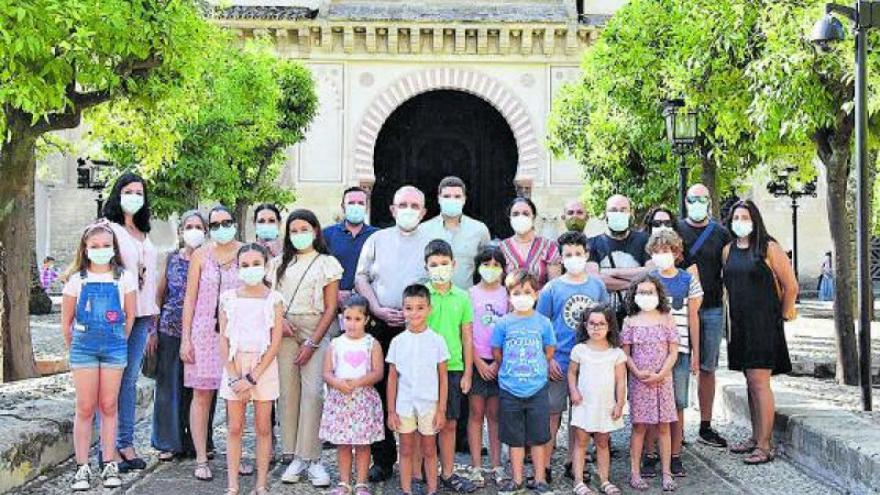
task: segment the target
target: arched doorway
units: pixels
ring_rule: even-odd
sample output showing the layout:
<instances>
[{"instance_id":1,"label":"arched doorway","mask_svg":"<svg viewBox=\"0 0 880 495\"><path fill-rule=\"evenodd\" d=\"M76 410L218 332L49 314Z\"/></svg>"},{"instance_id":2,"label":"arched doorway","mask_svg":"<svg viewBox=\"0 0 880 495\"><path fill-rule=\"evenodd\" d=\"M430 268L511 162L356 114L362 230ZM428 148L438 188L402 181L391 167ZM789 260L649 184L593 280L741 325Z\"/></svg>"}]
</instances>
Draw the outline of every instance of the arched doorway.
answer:
<instances>
[{"instance_id":1,"label":"arched doorway","mask_svg":"<svg viewBox=\"0 0 880 495\"><path fill-rule=\"evenodd\" d=\"M374 153L374 171L376 180L372 195L371 221L378 226L388 226L394 224L388 206L392 203L394 192L403 184L411 184L425 192L429 218L439 214L436 186L443 177L453 175L461 177L468 186L468 199L464 213L486 223L494 237L507 237L511 233L504 207L516 196L515 178L518 160L517 142L504 116L490 104L478 97L465 92L450 90L436 90L420 94L402 103L386 120L377 138Z\"/></svg>"}]
</instances>

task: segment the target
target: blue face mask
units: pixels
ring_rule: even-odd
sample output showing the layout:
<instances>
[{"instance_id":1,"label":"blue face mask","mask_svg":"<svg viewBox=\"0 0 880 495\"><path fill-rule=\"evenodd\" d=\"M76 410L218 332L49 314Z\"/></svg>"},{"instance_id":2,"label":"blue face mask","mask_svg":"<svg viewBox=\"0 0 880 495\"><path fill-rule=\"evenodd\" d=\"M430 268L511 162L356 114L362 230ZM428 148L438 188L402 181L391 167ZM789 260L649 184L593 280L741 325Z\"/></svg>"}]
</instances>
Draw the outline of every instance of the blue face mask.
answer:
<instances>
[{"instance_id":1,"label":"blue face mask","mask_svg":"<svg viewBox=\"0 0 880 495\"><path fill-rule=\"evenodd\" d=\"M264 266L251 266L253 267L239 268L238 275L240 279L250 286L256 285L263 281L266 273Z\"/></svg>"},{"instance_id":2,"label":"blue face mask","mask_svg":"<svg viewBox=\"0 0 880 495\"><path fill-rule=\"evenodd\" d=\"M630 214L626 212L606 212L606 221L608 229L614 232L624 232L629 229Z\"/></svg>"},{"instance_id":3,"label":"blue face mask","mask_svg":"<svg viewBox=\"0 0 880 495\"><path fill-rule=\"evenodd\" d=\"M216 229L211 229L211 238L215 241L221 244L225 244L233 240L237 232L236 226L231 226L229 227L220 227Z\"/></svg>"},{"instance_id":4,"label":"blue face mask","mask_svg":"<svg viewBox=\"0 0 880 495\"><path fill-rule=\"evenodd\" d=\"M100 265L104 265L109 263L113 258L115 254L113 247L107 247L105 248L87 248L87 256L89 260L93 263Z\"/></svg>"},{"instance_id":5,"label":"blue face mask","mask_svg":"<svg viewBox=\"0 0 880 495\"><path fill-rule=\"evenodd\" d=\"M264 241L272 241L278 238L279 232L278 226L275 224L257 224L256 226L255 233L257 238Z\"/></svg>"},{"instance_id":6,"label":"blue face mask","mask_svg":"<svg viewBox=\"0 0 880 495\"><path fill-rule=\"evenodd\" d=\"M462 213L465 202L463 199L451 198L440 198L439 203L440 209L442 214L447 217L459 217Z\"/></svg>"},{"instance_id":7,"label":"blue face mask","mask_svg":"<svg viewBox=\"0 0 880 495\"><path fill-rule=\"evenodd\" d=\"M349 223L354 224L359 224L363 223L365 219L366 209L365 205L355 204L345 204L345 218Z\"/></svg>"},{"instance_id":8,"label":"blue face mask","mask_svg":"<svg viewBox=\"0 0 880 495\"><path fill-rule=\"evenodd\" d=\"M701 222L707 218L708 214L708 204L706 203L694 202L696 203L687 203L687 210L689 218L695 222Z\"/></svg>"},{"instance_id":9,"label":"blue face mask","mask_svg":"<svg viewBox=\"0 0 880 495\"><path fill-rule=\"evenodd\" d=\"M313 244L315 236L312 232L299 232L301 233L292 234L290 237L290 241L292 245L296 250L300 251L307 248Z\"/></svg>"}]
</instances>

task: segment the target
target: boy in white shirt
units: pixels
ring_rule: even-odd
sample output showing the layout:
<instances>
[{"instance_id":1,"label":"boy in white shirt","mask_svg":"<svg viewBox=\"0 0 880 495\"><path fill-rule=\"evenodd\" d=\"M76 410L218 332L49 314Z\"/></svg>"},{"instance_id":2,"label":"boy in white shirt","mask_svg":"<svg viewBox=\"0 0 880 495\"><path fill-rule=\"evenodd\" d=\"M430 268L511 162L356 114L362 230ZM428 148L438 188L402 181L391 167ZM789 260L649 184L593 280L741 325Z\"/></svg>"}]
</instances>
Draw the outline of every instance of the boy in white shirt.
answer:
<instances>
[{"instance_id":1,"label":"boy in white shirt","mask_svg":"<svg viewBox=\"0 0 880 495\"><path fill-rule=\"evenodd\" d=\"M447 362L450 356L443 338L428 328L427 319L431 309L429 290L424 285L415 284L407 287L403 293L403 312L408 328L392 339L386 360L390 364L387 385L388 427L399 434L400 447L399 452L401 491L406 494L412 494L413 459L417 448L423 455L428 494L436 493L438 483L436 433L442 429L445 422L448 383L447 378Z\"/></svg>"}]
</instances>

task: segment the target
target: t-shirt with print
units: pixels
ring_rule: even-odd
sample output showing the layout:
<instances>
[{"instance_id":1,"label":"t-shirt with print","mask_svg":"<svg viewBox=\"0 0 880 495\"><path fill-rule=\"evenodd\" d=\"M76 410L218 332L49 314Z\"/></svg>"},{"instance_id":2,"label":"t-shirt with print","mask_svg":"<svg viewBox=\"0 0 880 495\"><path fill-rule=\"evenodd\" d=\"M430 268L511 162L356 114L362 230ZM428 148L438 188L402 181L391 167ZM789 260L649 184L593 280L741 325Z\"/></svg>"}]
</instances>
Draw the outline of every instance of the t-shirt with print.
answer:
<instances>
[{"instance_id":1,"label":"t-shirt with print","mask_svg":"<svg viewBox=\"0 0 880 495\"><path fill-rule=\"evenodd\" d=\"M135 278L133 273L127 270L123 270L119 276L117 285L119 293L119 300L120 306L124 308L124 301L125 295L138 290L138 283ZM62 294L66 296L70 296L78 299L82 288L82 281L79 272L75 272L70 277L62 289ZM114 282L114 274L112 270L105 273L96 273L89 271L87 273L87 282L103 283Z\"/></svg>"},{"instance_id":2,"label":"t-shirt with print","mask_svg":"<svg viewBox=\"0 0 880 495\"><path fill-rule=\"evenodd\" d=\"M604 283L597 276L589 276L585 281L578 283L571 282L566 275L552 280L542 289L537 302L537 311L552 320L556 343L554 359L560 366L563 373L567 372L571 352L577 340L577 334L583 312L599 303L606 302L610 299Z\"/></svg>"},{"instance_id":3,"label":"t-shirt with print","mask_svg":"<svg viewBox=\"0 0 880 495\"><path fill-rule=\"evenodd\" d=\"M648 259L646 248L649 237L645 232L637 231L631 231L625 239L614 239L606 233L589 239L590 253L590 261L598 264L601 271L616 268L635 268L644 266ZM617 309L624 302L624 291L615 291L612 302Z\"/></svg>"},{"instance_id":4,"label":"t-shirt with print","mask_svg":"<svg viewBox=\"0 0 880 495\"><path fill-rule=\"evenodd\" d=\"M665 277L656 270L651 271L651 275L658 277L666 290L671 308L671 314L676 325L679 337L679 353L690 354L689 323L689 304L692 299L703 297L703 290L697 277L693 277L690 273L678 268L676 275L672 277Z\"/></svg>"},{"instance_id":5,"label":"t-shirt with print","mask_svg":"<svg viewBox=\"0 0 880 495\"><path fill-rule=\"evenodd\" d=\"M684 268L696 263L699 270L700 283L704 292L703 302L701 308L716 308L721 306L723 290L722 283L722 256L723 248L732 241L730 233L721 225L714 220L710 221L716 225L694 258L690 256L690 250L699 237L708 226L700 227L693 227L685 220L679 220L678 225L678 231L683 240L685 261Z\"/></svg>"},{"instance_id":6,"label":"t-shirt with print","mask_svg":"<svg viewBox=\"0 0 880 495\"><path fill-rule=\"evenodd\" d=\"M429 329L416 333L407 329L392 339L385 362L395 365L398 375L397 401L394 408L398 414L405 417L421 416L437 406L439 398L439 389L438 364L450 360L444 339L440 335Z\"/></svg>"},{"instance_id":7,"label":"t-shirt with print","mask_svg":"<svg viewBox=\"0 0 880 495\"><path fill-rule=\"evenodd\" d=\"M488 360L493 360L491 341L492 335L496 324L509 310L508 294L504 286L499 284L496 288L489 290L485 289L479 284L469 289L473 311L473 339L476 357Z\"/></svg>"},{"instance_id":8,"label":"t-shirt with print","mask_svg":"<svg viewBox=\"0 0 880 495\"><path fill-rule=\"evenodd\" d=\"M545 356L545 347L556 345L552 322L537 311L528 316L522 316L512 313L505 316L497 323L492 336L492 347L502 350L502 361L498 376L498 380L500 388L517 397L524 398L531 397L545 386L548 379L548 368Z\"/></svg>"},{"instance_id":9,"label":"t-shirt with print","mask_svg":"<svg viewBox=\"0 0 880 495\"><path fill-rule=\"evenodd\" d=\"M449 354L448 371L463 371L464 367L461 326L473 322L473 311L468 293L452 284L448 292L442 293L436 290L429 282L428 286L431 296L431 311L428 318L428 326L444 338Z\"/></svg>"}]
</instances>

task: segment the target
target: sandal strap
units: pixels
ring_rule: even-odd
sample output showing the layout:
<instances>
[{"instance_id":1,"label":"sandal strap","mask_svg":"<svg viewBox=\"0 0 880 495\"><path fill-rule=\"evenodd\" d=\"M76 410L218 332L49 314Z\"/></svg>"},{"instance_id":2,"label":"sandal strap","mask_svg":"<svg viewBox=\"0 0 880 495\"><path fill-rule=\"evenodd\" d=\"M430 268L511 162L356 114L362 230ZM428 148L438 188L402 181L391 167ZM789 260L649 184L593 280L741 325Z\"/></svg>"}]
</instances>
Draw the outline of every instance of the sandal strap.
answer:
<instances>
[{"instance_id":1,"label":"sandal strap","mask_svg":"<svg viewBox=\"0 0 880 495\"><path fill-rule=\"evenodd\" d=\"M593 493L586 485L585 483L581 482L576 485L575 486L573 490L576 495L587 495Z\"/></svg>"},{"instance_id":2,"label":"sandal strap","mask_svg":"<svg viewBox=\"0 0 880 495\"><path fill-rule=\"evenodd\" d=\"M620 489L615 485L609 481L606 481L600 486L600 490L606 495L617 495L621 493Z\"/></svg>"}]
</instances>

